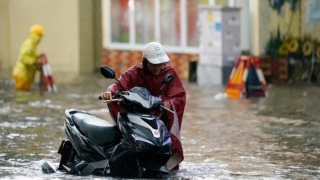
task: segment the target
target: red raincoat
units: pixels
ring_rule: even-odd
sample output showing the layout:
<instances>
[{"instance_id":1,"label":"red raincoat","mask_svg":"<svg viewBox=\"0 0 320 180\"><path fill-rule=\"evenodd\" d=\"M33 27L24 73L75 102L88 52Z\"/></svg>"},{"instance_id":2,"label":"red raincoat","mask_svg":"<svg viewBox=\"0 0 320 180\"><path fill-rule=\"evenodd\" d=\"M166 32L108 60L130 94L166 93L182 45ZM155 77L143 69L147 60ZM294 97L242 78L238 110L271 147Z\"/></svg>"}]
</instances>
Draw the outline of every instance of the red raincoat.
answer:
<instances>
[{"instance_id":1,"label":"red raincoat","mask_svg":"<svg viewBox=\"0 0 320 180\"><path fill-rule=\"evenodd\" d=\"M183 115L186 102L186 93L184 88L174 69L170 65L164 64L159 74L155 75L151 74L150 71L143 67L142 63L139 64L130 68L120 76L119 80L125 92L136 86L143 87L147 89L153 96L159 97L160 93L160 89L162 85L162 81L167 74L174 74L174 79L168 84L163 88L161 96L162 100L171 103L171 110L176 111L175 115L167 111L166 110L165 116L161 117L170 132L172 141L172 151L173 155L167 164L168 169L170 170L180 163L184 159L183 152L180 135L180 132ZM107 91L114 93L118 90L119 86L119 82L115 82L108 87ZM114 114L117 115L117 113L120 109L115 107L115 103L112 103L111 106Z\"/></svg>"}]
</instances>

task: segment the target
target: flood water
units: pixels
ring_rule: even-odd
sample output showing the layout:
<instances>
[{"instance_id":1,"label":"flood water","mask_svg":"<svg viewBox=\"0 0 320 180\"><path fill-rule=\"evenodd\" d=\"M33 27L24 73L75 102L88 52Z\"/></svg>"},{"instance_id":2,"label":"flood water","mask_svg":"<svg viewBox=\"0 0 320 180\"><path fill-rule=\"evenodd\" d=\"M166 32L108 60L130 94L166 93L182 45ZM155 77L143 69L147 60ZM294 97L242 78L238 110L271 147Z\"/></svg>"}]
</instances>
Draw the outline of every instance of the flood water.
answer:
<instances>
[{"instance_id":1,"label":"flood water","mask_svg":"<svg viewBox=\"0 0 320 180\"><path fill-rule=\"evenodd\" d=\"M268 97L232 100L221 98L218 94L224 91L224 86L202 87L198 85L184 82L187 93L187 102L181 132L185 158L181 164L180 170L170 174L172 179L320 179L320 152L319 148L320 132L320 101L319 97L320 91L319 85L305 83L277 86L268 86ZM83 178L60 173L50 174L42 174L41 165L44 161L58 163L60 156L57 152L61 142L66 136L63 131L64 115L65 109L75 108L87 111L110 122L107 106L96 98L103 92L112 81L104 79L100 74L94 74L89 76L76 78L73 82L58 84L58 92L41 95L36 85L32 87L32 92L18 93L14 91L12 79L0 77L0 179L79 179ZM87 179L111 179L108 177L88 176Z\"/></svg>"}]
</instances>

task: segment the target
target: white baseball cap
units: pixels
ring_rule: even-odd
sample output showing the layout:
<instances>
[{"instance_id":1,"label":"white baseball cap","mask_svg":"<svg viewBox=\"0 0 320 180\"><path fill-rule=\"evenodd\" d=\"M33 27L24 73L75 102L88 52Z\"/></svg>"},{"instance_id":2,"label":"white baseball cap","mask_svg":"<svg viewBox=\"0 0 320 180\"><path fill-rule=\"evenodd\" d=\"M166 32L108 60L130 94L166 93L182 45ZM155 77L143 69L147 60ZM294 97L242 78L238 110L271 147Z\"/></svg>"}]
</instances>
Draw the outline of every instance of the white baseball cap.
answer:
<instances>
[{"instance_id":1,"label":"white baseball cap","mask_svg":"<svg viewBox=\"0 0 320 180\"><path fill-rule=\"evenodd\" d=\"M165 63L170 61L170 60L165 51L163 47L160 43L156 42L151 42L147 44L146 45L143 50L143 57L147 59L151 64L160 64Z\"/></svg>"}]
</instances>

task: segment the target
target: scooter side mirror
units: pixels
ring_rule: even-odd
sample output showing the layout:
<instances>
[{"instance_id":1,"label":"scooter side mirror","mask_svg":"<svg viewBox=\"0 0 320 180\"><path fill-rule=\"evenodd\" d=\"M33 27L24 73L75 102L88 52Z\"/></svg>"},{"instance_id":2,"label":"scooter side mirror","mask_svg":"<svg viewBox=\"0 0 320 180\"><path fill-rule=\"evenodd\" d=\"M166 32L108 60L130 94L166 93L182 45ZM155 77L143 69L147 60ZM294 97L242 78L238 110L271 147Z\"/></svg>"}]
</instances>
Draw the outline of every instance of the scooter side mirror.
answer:
<instances>
[{"instance_id":1,"label":"scooter side mirror","mask_svg":"<svg viewBox=\"0 0 320 180\"><path fill-rule=\"evenodd\" d=\"M111 79L115 79L115 71L111 68L106 66L102 66L101 68L100 66L100 73L106 78Z\"/></svg>"},{"instance_id":2,"label":"scooter side mirror","mask_svg":"<svg viewBox=\"0 0 320 180\"><path fill-rule=\"evenodd\" d=\"M163 84L161 88L160 89L161 92L162 90L166 84L167 84L173 80L174 79L174 75L170 74L167 74L163 80L162 79L162 84Z\"/></svg>"},{"instance_id":3,"label":"scooter side mirror","mask_svg":"<svg viewBox=\"0 0 320 180\"><path fill-rule=\"evenodd\" d=\"M114 79L119 82L119 91L121 92L123 88L120 81L116 78L116 76L115 71L111 68L107 66L101 66L100 69L100 73L106 78L110 79Z\"/></svg>"}]
</instances>

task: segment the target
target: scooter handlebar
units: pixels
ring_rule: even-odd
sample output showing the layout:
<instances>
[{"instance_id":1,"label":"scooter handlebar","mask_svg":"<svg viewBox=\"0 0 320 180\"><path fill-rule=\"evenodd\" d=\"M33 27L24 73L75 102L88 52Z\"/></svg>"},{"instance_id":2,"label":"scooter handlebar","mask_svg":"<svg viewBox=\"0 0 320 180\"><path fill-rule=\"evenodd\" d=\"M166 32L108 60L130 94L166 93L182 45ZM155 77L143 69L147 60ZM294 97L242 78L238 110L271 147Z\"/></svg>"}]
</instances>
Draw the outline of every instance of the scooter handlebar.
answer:
<instances>
[{"instance_id":1,"label":"scooter handlebar","mask_svg":"<svg viewBox=\"0 0 320 180\"><path fill-rule=\"evenodd\" d=\"M116 99L108 100L104 100L102 99L101 94L98 98L99 100L103 100L104 102L111 102L118 101L122 101L122 99Z\"/></svg>"},{"instance_id":2,"label":"scooter handlebar","mask_svg":"<svg viewBox=\"0 0 320 180\"><path fill-rule=\"evenodd\" d=\"M160 105L160 107L174 114L175 112L169 109L162 105Z\"/></svg>"},{"instance_id":3,"label":"scooter handlebar","mask_svg":"<svg viewBox=\"0 0 320 180\"><path fill-rule=\"evenodd\" d=\"M115 93L117 94L124 94L128 95L128 91L124 91L120 92ZM99 100L103 100L101 94L98 98ZM115 99L116 99L117 96L116 95L112 95L112 98ZM118 101L120 100L115 100Z\"/></svg>"},{"instance_id":4,"label":"scooter handlebar","mask_svg":"<svg viewBox=\"0 0 320 180\"><path fill-rule=\"evenodd\" d=\"M99 100L103 100L101 94L98 98ZM115 96L111 97L114 98L115 98Z\"/></svg>"}]
</instances>

